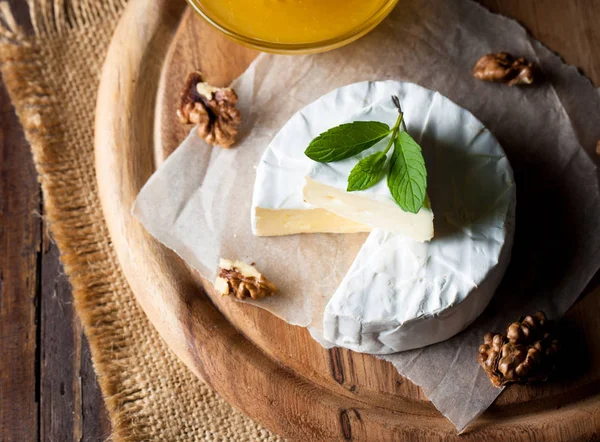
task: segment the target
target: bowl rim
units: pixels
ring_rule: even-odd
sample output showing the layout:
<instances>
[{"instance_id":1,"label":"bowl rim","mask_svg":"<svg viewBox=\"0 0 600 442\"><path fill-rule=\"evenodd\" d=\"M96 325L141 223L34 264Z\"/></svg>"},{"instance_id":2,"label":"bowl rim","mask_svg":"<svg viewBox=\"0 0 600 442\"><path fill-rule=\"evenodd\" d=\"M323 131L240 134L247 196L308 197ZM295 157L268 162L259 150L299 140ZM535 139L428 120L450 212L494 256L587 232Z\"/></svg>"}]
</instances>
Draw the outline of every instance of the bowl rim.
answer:
<instances>
[{"instance_id":1,"label":"bowl rim","mask_svg":"<svg viewBox=\"0 0 600 442\"><path fill-rule=\"evenodd\" d=\"M395 7L399 0L387 0L381 7L359 26L339 36L333 38L307 43L282 43L269 41L246 36L229 28L212 17L206 8L202 7L199 0L186 0L192 9L201 17L211 25L233 40L243 45L266 52L294 54L301 54L321 52L337 48L352 42L368 33L385 19Z\"/></svg>"}]
</instances>

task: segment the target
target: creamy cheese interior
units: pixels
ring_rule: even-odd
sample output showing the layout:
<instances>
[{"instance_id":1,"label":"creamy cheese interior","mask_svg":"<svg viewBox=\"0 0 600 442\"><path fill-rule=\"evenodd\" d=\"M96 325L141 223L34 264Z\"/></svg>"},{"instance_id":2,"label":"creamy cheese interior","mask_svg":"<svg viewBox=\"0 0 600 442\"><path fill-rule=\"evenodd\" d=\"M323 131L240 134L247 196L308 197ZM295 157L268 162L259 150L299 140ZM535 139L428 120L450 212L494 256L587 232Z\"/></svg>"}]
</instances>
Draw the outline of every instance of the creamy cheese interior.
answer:
<instances>
[{"instance_id":1,"label":"creamy cheese interior","mask_svg":"<svg viewBox=\"0 0 600 442\"><path fill-rule=\"evenodd\" d=\"M420 242L428 241L434 236L433 219L433 213L428 205L415 214L403 211L394 201L387 198L371 198L360 192L351 193L322 183L307 176L303 191L304 199L309 204L329 211L346 219L355 221L371 227L401 234Z\"/></svg>"},{"instance_id":2,"label":"creamy cheese interior","mask_svg":"<svg viewBox=\"0 0 600 442\"><path fill-rule=\"evenodd\" d=\"M355 222L349 219L341 217L329 211L320 208L302 210L284 209L277 210L257 207L254 212L256 223L255 234L258 236L279 236L296 234L301 233L350 233L369 232L372 230L369 226Z\"/></svg>"}]
</instances>

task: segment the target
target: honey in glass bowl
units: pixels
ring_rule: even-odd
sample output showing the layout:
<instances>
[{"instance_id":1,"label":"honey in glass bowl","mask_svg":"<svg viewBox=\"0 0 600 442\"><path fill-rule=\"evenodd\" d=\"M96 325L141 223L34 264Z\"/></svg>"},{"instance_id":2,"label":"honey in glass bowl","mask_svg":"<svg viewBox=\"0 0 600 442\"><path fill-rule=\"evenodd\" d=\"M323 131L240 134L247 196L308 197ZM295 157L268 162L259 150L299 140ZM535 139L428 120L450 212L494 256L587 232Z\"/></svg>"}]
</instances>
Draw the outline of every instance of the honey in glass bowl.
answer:
<instances>
[{"instance_id":1,"label":"honey in glass bowl","mask_svg":"<svg viewBox=\"0 0 600 442\"><path fill-rule=\"evenodd\" d=\"M323 51L344 45L358 38L371 30L389 14L398 0L188 0L192 7L208 21L232 38L243 44L266 51L285 53L306 53Z\"/></svg>"}]
</instances>

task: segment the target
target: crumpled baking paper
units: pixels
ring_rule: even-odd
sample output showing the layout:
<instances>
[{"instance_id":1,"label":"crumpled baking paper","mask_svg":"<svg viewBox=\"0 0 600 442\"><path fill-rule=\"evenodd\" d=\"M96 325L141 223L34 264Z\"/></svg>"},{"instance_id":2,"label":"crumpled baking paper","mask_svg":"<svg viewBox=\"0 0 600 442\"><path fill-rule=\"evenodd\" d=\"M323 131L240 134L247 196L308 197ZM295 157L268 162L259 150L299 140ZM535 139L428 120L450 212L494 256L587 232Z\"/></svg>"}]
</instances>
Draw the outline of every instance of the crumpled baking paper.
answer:
<instances>
[{"instance_id":1,"label":"crumpled baking paper","mask_svg":"<svg viewBox=\"0 0 600 442\"><path fill-rule=\"evenodd\" d=\"M421 387L431 402L462 431L495 400L502 390L494 388L476 362L477 350L485 331L501 330L516 317L542 309L552 318L560 317L574 302L600 266L600 200L598 162L594 147L600 138L600 98L590 81L525 32L515 21L491 13L473 2L456 0L403 0L387 19L370 34L349 46L323 54L300 56L261 55L235 83L245 121L239 146L230 150L209 147L193 132L145 184L132 212L154 236L177 253L207 278L214 279L219 257L259 262L258 266L278 287L279 295L256 304L277 313L292 324L307 326L318 340L324 306L354 259L367 235L298 235L276 238L255 238L250 232L250 206L256 165L271 138L296 111L330 90L356 81L393 79L413 82L438 91L471 112L491 130L504 148L514 170L517 187L517 217L512 262L490 306L474 324L450 340L421 349L385 356L402 374ZM513 87L476 81L470 71L480 55L504 50L531 59L539 66L538 81L533 86Z\"/></svg>"}]
</instances>

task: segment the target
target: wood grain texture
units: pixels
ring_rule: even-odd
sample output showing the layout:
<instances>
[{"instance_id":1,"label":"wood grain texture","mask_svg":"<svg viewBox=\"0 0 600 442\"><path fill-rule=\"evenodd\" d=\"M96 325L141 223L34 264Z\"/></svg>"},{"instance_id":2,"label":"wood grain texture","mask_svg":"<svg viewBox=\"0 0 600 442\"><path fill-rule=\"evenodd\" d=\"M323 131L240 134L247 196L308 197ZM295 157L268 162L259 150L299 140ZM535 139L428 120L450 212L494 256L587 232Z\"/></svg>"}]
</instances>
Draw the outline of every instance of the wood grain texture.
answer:
<instances>
[{"instance_id":1,"label":"wood grain texture","mask_svg":"<svg viewBox=\"0 0 600 442\"><path fill-rule=\"evenodd\" d=\"M71 288L62 270L57 249L49 237L42 213L42 198L30 150L0 77L0 421L0 441L104 441L110 433L110 426L92 364L89 347L72 307ZM26 0L9 0L10 5L18 22L26 29L31 29Z\"/></svg>"},{"instance_id":2,"label":"wood grain texture","mask_svg":"<svg viewBox=\"0 0 600 442\"><path fill-rule=\"evenodd\" d=\"M60 263L58 248L45 233L42 240L41 277L41 286L40 297L42 304L40 323L37 325L40 329L40 366L39 371L40 397L40 441L103 441L110 435L110 426L97 380L91 364L91 354L80 323L75 313L72 301L71 287Z\"/></svg>"},{"instance_id":3,"label":"wood grain texture","mask_svg":"<svg viewBox=\"0 0 600 442\"><path fill-rule=\"evenodd\" d=\"M72 306L71 288L62 270L57 249L48 236L42 215L42 199L29 147L24 138L20 125L0 80L0 356L0 441L104 441L110 433L110 424L92 365L89 347Z\"/></svg>"},{"instance_id":4,"label":"wood grain texture","mask_svg":"<svg viewBox=\"0 0 600 442\"><path fill-rule=\"evenodd\" d=\"M70 295L70 288L67 279L60 276L61 268L56 247L49 242L49 238L45 234L42 243L42 257L41 292L43 307L40 324L40 429L41 439L50 440L61 438L65 440L77 440L81 438L81 409L80 405L81 387L75 367L80 364L81 356L80 334L72 329L75 324L71 302L66 295Z\"/></svg>"},{"instance_id":5,"label":"wood grain texture","mask_svg":"<svg viewBox=\"0 0 600 442\"><path fill-rule=\"evenodd\" d=\"M40 193L31 155L4 87L0 87L0 356L0 439L8 441L36 440L38 435L38 412L37 343L37 330L39 295L37 284L38 262L41 243L41 219L34 214L40 211Z\"/></svg>"},{"instance_id":6,"label":"wood grain texture","mask_svg":"<svg viewBox=\"0 0 600 442\"><path fill-rule=\"evenodd\" d=\"M130 216L130 208L139 190L158 164L180 143L189 130L177 124L175 116L179 91L188 72L199 68L214 84L226 84L242 71L257 54L233 44L187 12L175 32L181 9L166 0L146 4L143 0L132 0L114 37L102 77L96 119L96 161L101 199L110 232L125 274L140 303L167 343L190 368L230 402L277 433L293 440L473 440L533 441L538 440L593 440L600 428L600 358L594 350L600 334L596 319L599 312L600 289L588 295L569 312L568 317L581 324L591 324L585 328L585 338L592 350L592 360L587 372L571 381L537 386L511 386L501 397L474 425L467 434L458 438L453 427L427 400L420 389L399 375L392 366L370 356L339 349L325 350L312 340L306 330L291 326L262 310L215 296L209 284L187 268L180 259L148 235L140 224ZM600 36L587 37L593 45L600 43ZM525 18L534 13L525 7L522 13ZM598 69L598 60L587 69Z\"/></svg>"}]
</instances>

